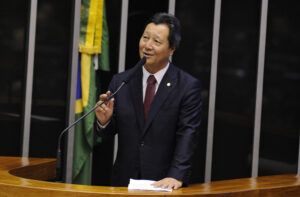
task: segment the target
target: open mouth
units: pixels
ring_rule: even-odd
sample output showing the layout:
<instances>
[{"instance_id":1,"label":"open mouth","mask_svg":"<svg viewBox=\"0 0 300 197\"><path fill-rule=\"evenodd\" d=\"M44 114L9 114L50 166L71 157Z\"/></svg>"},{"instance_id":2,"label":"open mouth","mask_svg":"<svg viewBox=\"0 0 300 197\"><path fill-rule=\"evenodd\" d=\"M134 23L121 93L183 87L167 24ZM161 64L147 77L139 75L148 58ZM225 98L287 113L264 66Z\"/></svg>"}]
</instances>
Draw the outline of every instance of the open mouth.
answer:
<instances>
[{"instance_id":1,"label":"open mouth","mask_svg":"<svg viewBox=\"0 0 300 197\"><path fill-rule=\"evenodd\" d=\"M144 51L143 55L147 58L154 56L152 55L154 54L145 53Z\"/></svg>"}]
</instances>

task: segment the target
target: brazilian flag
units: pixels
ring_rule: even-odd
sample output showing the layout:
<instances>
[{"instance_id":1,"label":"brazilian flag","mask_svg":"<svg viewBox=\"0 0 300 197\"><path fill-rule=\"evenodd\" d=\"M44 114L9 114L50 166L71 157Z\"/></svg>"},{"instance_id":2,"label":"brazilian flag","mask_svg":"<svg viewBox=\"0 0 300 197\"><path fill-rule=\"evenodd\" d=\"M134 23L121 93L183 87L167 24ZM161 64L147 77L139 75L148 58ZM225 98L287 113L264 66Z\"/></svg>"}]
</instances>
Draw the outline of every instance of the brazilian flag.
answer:
<instances>
[{"instance_id":1,"label":"brazilian flag","mask_svg":"<svg viewBox=\"0 0 300 197\"><path fill-rule=\"evenodd\" d=\"M109 70L108 37L104 0L82 0L81 7L80 30L79 55L76 102L75 113L76 119L77 119L94 107L97 99L96 90L95 67L98 67L103 70ZM75 127L74 151L73 164L73 183L89 185L91 184L91 155L94 143L93 138L93 126L95 118L95 114L91 113Z\"/></svg>"}]
</instances>

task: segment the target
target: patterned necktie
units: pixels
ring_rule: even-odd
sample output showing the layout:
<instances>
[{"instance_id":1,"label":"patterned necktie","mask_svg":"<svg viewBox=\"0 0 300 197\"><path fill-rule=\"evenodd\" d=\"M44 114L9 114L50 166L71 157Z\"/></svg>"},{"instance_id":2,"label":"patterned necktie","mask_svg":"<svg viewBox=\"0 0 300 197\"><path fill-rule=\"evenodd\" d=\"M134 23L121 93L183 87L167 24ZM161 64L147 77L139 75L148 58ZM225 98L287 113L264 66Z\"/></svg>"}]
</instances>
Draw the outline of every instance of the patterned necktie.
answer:
<instances>
[{"instance_id":1,"label":"patterned necktie","mask_svg":"<svg viewBox=\"0 0 300 197\"><path fill-rule=\"evenodd\" d=\"M150 75L147 80L147 86L145 95L144 104L144 116L146 121L147 117L147 116L150 109L151 104L153 100L155 93L155 88L156 80L154 76L155 75Z\"/></svg>"}]
</instances>

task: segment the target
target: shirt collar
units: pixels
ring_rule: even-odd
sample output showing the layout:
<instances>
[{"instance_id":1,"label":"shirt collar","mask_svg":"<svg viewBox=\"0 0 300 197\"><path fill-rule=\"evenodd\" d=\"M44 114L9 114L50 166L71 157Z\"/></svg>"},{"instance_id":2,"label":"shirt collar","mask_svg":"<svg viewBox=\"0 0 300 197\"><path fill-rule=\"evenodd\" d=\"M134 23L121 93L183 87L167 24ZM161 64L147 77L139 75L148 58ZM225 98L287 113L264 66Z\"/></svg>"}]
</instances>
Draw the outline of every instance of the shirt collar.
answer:
<instances>
[{"instance_id":1,"label":"shirt collar","mask_svg":"<svg viewBox=\"0 0 300 197\"><path fill-rule=\"evenodd\" d=\"M168 64L163 68L157 72L153 74L155 77L157 81L157 87L158 87L160 83L168 68L169 68L170 62L168 62ZM147 80L149 76L150 75L152 74L150 73L146 70L144 66L143 67L143 82L145 85Z\"/></svg>"}]
</instances>

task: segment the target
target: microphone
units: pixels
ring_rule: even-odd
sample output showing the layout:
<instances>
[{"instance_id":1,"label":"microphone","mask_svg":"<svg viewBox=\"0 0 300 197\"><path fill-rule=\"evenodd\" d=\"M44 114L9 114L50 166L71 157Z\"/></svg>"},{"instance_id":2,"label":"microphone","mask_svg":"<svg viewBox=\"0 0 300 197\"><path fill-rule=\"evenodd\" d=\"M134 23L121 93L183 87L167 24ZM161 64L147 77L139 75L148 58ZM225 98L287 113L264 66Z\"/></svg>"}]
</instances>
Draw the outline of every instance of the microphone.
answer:
<instances>
[{"instance_id":1,"label":"microphone","mask_svg":"<svg viewBox=\"0 0 300 197\"><path fill-rule=\"evenodd\" d=\"M140 60L134 67L132 71L127 77L127 78L124 79L123 82L127 83L131 80L132 76L136 73L138 69L146 63L146 58L144 55Z\"/></svg>"},{"instance_id":2,"label":"microphone","mask_svg":"<svg viewBox=\"0 0 300 197\"><path fill-rule=\"evenodd\" d=\"M56 173L56 181L61 180L62 176L61 171L61 144L62 136L69 131L69 129L73 127L79 122L91 113L97 108L111 100L125 84L127 84L138 69L145 64L146 60L145 56L144 58L143 56L140 61L135 65L135 70L125 79L122 82L116 90L116 91L109 96L106 101L101 101L100 103L96 103L96 105L86 113L79 118L63 130L60 134L58 138L57 152Z\"/></svg>"}]
</instances>

